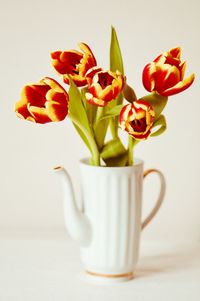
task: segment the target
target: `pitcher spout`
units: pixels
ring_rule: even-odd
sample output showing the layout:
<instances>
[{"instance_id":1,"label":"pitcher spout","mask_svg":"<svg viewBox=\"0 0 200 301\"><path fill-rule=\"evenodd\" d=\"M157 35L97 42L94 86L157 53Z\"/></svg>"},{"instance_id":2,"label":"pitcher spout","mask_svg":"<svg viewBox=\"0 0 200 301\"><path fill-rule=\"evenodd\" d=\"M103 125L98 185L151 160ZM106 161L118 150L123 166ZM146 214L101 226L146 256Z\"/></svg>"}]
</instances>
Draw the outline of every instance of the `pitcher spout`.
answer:
<instances>
[{"instance_id":1,"label":"pitcher spout","mask_svg":"<svg viewBox=\"0 0 200 301\"><path fill-rule=\"evenodd\" d=\"M91 225L89 220L86 215L79 211L79 210L76 203L72 182L70 176L64 168L60 166L56 166L58 167L54 167L54 169L59 176L61 180L62 185L64 194L64 212L65 224L68 232L71 237L75 240L79 242L81 246L87 246L90 244L91 240Z\"/></svg>"}]
</instances>

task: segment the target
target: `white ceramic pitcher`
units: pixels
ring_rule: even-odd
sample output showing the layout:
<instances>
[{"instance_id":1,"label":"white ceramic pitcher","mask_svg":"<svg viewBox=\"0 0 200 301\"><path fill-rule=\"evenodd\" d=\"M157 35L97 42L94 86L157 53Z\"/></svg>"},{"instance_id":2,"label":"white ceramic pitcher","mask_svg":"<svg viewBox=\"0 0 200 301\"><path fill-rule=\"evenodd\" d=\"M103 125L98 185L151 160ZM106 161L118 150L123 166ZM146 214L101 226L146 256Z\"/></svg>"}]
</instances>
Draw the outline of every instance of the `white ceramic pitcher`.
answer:
<instances>
[{"instance_id":1,"label":"white ceramic pitcher","mask_svg":"<svg viewBox=\"0 0 200 301\"><path fill-rule=\"evenodd\" d=\"M60 176L63 184L64 192L64 211L66 226L69 233L75 240L79 241L81 248L81 258L87 277L93 280L108 283L124 281L133 278L136 264L138 260L139 252L140 235L141 231L151 220L159 209L164 197L165 189L165 180L163 175L158 169L151 169L143 172L143 161L137 159L134 166L120 167L102 167L89 165L89 160L85 159L80 162L81 185L83 209L81 213L77 207L70 177L63 167L55 167L55 169ZM155 206L143 223L141 221L142 191L143 187L143 178L153 172L157 173L161 182L160 192Z\"/></svg>"}]
</instances>

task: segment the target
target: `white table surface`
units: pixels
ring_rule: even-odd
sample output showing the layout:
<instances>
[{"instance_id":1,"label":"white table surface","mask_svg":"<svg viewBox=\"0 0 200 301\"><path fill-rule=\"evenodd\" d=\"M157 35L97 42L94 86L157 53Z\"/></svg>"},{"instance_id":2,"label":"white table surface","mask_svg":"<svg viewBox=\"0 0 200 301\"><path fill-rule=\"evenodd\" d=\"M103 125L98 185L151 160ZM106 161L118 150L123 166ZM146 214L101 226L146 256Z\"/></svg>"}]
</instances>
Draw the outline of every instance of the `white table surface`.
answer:
<instances>
[{"instance_id":1,"label":"white table surface","mask_svg":"<svg viewBox=\"0 0 200 301\"><path fill-rule=\"evenodd\" d=\"M73 301L113 301L123 300L130 301L136 300L161 301L169 300L172 301L200 301L200 244L182 243L142 242L140 259L135 274L135 279L128 282L110 286L94 285L87 283L84 279L80 262L78 246L68 239L14 239L2 238L0 241L0 301L60 301L64 300Z\"/></svg>"}]
</instances>

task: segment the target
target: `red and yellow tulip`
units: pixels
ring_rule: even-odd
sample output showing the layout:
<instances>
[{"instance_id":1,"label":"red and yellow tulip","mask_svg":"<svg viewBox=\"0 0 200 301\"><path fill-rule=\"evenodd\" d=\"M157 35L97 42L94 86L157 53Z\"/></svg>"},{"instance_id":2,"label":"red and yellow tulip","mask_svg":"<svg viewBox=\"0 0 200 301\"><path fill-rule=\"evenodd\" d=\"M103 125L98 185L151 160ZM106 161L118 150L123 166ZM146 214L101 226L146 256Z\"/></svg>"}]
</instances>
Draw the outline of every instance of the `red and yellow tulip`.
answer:
<instances>
[{"instance_id":1,"label":"red and yellow tulip","mask_svg":"<svg viewBox=\"0 0 200 301\"><path fill-rule=\"evenodd\" d=\"M52 122L62 121L67 115L68 111L68 100L69 100L67 92L54 80L50 78L46 77L34 84L26 85L22 90L21 95L21 99L16 103L15 107L15 111L18 117L30 121L43 124L45 123Z\"/></svg>"},{"instance_id":2,"label":"red and yellow tulip","mask_svg":"<svg viewBox=\"0 0 200 301\"><path fill-rule=\"evenodd\" d=\"M176 94L181 92L188 88L192 84L194 80L194 74L192 74L184 80L184 74L186 66L186 62L180 60L181 48L177 47L166 52L160 55L152 62L146 65L143 71L143 84L147 91L151 92L155 91L163 96L168 96Z\"/></svg>"},{"instance_id":3,"label":"red and yellow tulip","mask_svg":"<svg viewBox=\"0 0 200 301\"><path fill-rule=\"evenodd\" d=\"M138 101L134 101L133 103L125 105L121 111L119 119L120 125L123 130L127 131L129 135L138 140L144 140L148 138L151 133L152 125L153 127L154 116L154 112L152 108L146 101L140 100Z\"/></svg>"},{"instance_id":4,"label":"red and yellow tulip","mask_svg":"<svg viewBox=\"0 0 200 301\"><path fill-rule=\"evenodd\" d=\"M118 71L114 72L110 71L103 71L101 68L97 67L93 67L95 68L91 68L86 74L86 76L88 83L88 91L85 95L88 102L97 106L105 106L111 101L117 98L117 97L122 90L124 82L124 78L122 74Z\"/></svg>"},{"instance_id":5,"label":"red and yellow tulip","mask_svg":"<svg viewBox=\"0 0 200 301\"><path fill-rule=\"evenodd\" d=\"M56 51L51 53L52 63L52 65L59 74L62 75L63 81L68 84L69 84L69 80L68 75L69 74L74 82L79 87L86 85L87 83L85 76L86 72L91 68L95 66L96 66L96 60L91 50L88 45L84 43L80 43L79 48L83 51L81 52L75 50L61 51Z\"/></svg>"}]
</instances>

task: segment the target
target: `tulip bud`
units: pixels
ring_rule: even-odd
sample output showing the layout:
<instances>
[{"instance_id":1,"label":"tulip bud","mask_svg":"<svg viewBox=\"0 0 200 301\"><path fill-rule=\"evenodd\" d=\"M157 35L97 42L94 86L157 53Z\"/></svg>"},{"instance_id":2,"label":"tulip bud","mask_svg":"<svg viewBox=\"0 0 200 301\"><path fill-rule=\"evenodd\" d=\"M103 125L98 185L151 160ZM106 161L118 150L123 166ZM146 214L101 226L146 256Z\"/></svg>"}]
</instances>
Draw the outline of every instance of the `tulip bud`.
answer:
<instances>
[{"instance_id":1,"label":"tulip bud","mask_svg":"<svg viewBox=\"0 0 200 301\"><path fill-rule=\"evenodd\" d=\"M18 117L30 121L43 124L50 122L55 122L63 120L67 116L68 110L68 95L66 91L54 80L50 78L46 77L39 81L38 83L27 85L22 89L21 98L15 105L15 111Z\"/></svg>"},{"instance_id":2,"label":"tulip bud","mask_svg":"<svg viewBox=\"0 0 200 301\"><path fill-rule=\"evenodd\" d=\"M181 92L188 88L193 83L194 79L194 74L192 74L184 80L184 75L186 64L187 63L180 60L181 48L177 47L166 52L160 55L152 62L146 65L143 71L143 84L146 90L150 92L155 91L163 96L168 96L176 94Z\"/></svg>"},{"instance_id":3,"label":"tulip bud","mask_svg":"<svg viewBox=\"0 0 200 301\"><path fill-rule=\"evenodd\" d=\"M125 105L121 111L119 119L120 125L123 130L127 131L129 135L138 140L144 140L148 138L150 136L153 124L154 118L154 112L152 108L147 102L143 100L139 100L134 102L130 104Z\"/></svg>"},{"instance_id":4,"label":"tulip bud","mask_svg":"<svg viewBox=\"0 0 200 301\"><path fill-rule=\"evenodd\" d=\"M79 46L83 53L80 52L75 50L61 51L56 51L51 53L52 63L52 65L57 72L61 75L62 75L63 81L68 84L69 84L69 80L68 75L69 74L74 82L79 87L86 85L87 83L85 76L86 72L91 68L95 66L96 66L96 60L91 50L87 44L81 43L80 42Z\"/></svg>"},{"instance_id":5,"label":"tulip bud","mask_svg":"<svg viewBox=\"0 0 200 301\"><path fill-rule=\"evenodd\" d=\"M124 82L124 78L120 72L118 71L114 72L108 71L104 71L100 68L96 67L91 69L86 73L86 77L88 82L88 91L85 95L89 103L99 106L105 106L111 101L117 98L117 97L122 90Z\"/></svg>"}]
</instances>

